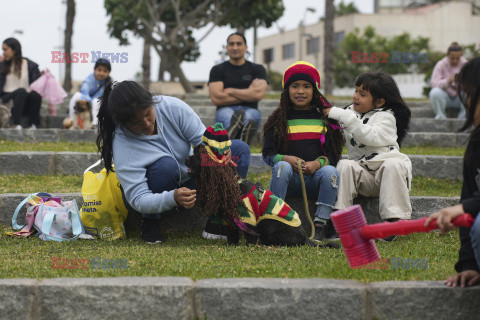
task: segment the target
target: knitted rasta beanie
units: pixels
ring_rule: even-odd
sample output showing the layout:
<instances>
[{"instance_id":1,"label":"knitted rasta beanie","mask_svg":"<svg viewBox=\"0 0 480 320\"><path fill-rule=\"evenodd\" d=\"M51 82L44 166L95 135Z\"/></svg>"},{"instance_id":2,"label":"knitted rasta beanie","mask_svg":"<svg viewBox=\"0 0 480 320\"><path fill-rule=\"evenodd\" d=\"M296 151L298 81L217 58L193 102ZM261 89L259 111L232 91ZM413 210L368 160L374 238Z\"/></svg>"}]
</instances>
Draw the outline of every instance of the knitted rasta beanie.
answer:
<instances>
[{"instance_id":1,"label":"knitted rasta beanie","mask_svg":"<svg viewBox=\"0 0 480 320\"><path fill-rule=\"evenodd\" d=\"M202 142L205 146L209 154L214 160L221 161L223 160L223 153L230 148L231 144L231 140L230 140L227 132L223 127L222 123L217 123L213 126L210 126L206 129L202 138Z\"/></svg>"},{"instance_id":2,"label":"knitted rasta beanie","mask_svg":"<svg viewBox=\"0 0 480 320\"><path fill-rule=\"evenodd\" d=\"M284 88L288 88L290 84L296 81L301 80L307 81L309 82L320 91L320 75L317 69L311 64L307 62L303 61L298 61L287 68L284 73L283 78L282 84Z\"/></svg>"}]
</instances>

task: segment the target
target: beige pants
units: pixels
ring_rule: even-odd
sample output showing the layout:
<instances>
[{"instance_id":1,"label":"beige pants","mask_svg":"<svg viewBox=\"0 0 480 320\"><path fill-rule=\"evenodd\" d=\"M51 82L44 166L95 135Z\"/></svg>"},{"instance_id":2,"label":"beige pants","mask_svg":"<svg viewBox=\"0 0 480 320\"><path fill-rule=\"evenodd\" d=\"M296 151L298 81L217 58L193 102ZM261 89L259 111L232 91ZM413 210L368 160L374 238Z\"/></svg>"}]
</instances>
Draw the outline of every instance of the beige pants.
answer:
<instances>
[{"instance_id":1,"label":"beige pants","mask_svg":"<svg viewBox=\"0 0 480 320\"><path fill-rule=\"evenodd\" d=\"M410 219L412 211L408 187L407 172L401 159L392 158L385 160L381 166L375 171L371 172L353 160L340 160L337 167L340 176L338 193L335 208L341 209L353 205L353 200L358 194L367 197L379 197L379 204L380 216L382 220L394 218L405 219Z\"/></svg>"}]
</instances>

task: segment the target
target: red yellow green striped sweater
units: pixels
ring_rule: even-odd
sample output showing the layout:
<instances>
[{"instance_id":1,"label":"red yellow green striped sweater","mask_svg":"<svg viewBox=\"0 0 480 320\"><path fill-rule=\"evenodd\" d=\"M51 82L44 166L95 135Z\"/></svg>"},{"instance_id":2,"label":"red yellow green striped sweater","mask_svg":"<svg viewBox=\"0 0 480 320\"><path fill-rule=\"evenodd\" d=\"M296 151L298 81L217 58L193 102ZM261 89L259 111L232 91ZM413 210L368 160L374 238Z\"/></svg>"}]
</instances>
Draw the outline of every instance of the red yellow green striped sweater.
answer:
<instances>
[{"instance_id":1,"label":"red yellow green striped sweater","mask_svg":"<svg viewBox=\"0 0 480 320\"><path fill-rule=\"evenodd\" d=\"M287 154L281 154L278 149L273 138L273 131L267 132L262 151L264 161L271 166L282 160L284 155L289 155L298 157L306 161L312 161L322 156L327 157L329 164L336 165L334 156L333 147L329 141L324 142L322 149L321 138L322 134L326 134L328 130L333 130L332 128L326 127L321 115L316 109L308 110L292 110L287 114L288 128L287 138L290 144Z\"/></svg>"}]
</instances>

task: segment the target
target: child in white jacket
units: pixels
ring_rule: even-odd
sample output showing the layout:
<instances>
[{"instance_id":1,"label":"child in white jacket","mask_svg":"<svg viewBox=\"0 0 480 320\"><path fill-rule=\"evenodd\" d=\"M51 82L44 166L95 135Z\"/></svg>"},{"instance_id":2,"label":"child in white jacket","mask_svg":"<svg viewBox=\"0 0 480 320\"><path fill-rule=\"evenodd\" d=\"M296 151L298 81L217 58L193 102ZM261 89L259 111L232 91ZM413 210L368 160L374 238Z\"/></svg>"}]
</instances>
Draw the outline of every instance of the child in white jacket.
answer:
<instances>
[{"instance_id":1,"label":"child in white jacket","mask_svg":"<svg viewBox=\"0 0 480 320\"><path fill-rule=\"evenodd\" d=\"M340 177L340 182L337 201L335 207L340 209L353 205L353 199L359 194L368 197L374 197L379 196L379 203L380 215L383 220L394 221L401 219L410 219L412 211L409 194L412 177L412 165L408 156L400 152L400 145L406 134L411 116L411 112L401 96L397 85L389 75L380 72L362 74L355 82L356 89L353 98L353 105L349 106L344 109L335 107L325 109L324 113L330 118L339 121L344 130L349 159L340 161L337 166Z\"/></svg>"}]
</instances>

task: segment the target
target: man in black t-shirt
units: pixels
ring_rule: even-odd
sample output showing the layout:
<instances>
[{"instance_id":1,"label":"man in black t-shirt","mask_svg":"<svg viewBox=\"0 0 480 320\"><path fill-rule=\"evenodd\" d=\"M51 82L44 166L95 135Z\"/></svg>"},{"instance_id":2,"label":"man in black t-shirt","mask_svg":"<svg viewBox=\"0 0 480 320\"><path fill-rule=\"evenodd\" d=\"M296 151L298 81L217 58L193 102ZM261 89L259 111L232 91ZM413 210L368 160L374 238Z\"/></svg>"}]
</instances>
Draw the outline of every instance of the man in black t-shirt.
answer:
<instances>
[{"instance_id":1,"label":"man in black t-shirt","mask_svg":"<svg viewBox=\"0 0 480 320\"><path fill-rule=\"evenodd\" d=\"M239 138L247 143L249 143L254 134L259 129L261 119L261 115L258 109L258 103L264 96L267 86L267 82L266 71L264 67L246 60L245 55L247 49L246 40L243 34L239 33L233 33L227 39L227 52L229 56L229 61L224 62L213 67L210 72L209 83L209 91L212 103L217 107L215 122L221 122L227 131L231 139Z\"/></svg>"}]
</instances>

